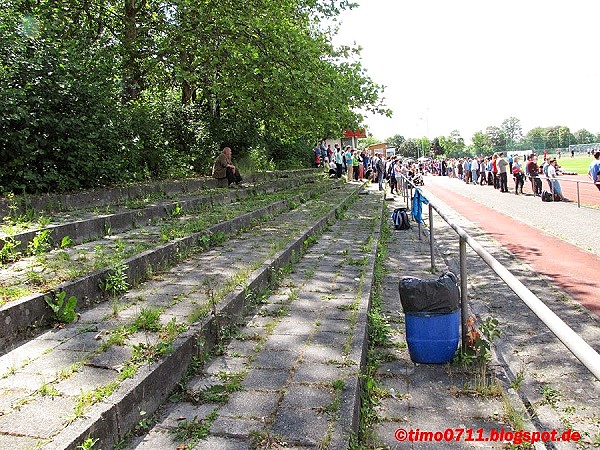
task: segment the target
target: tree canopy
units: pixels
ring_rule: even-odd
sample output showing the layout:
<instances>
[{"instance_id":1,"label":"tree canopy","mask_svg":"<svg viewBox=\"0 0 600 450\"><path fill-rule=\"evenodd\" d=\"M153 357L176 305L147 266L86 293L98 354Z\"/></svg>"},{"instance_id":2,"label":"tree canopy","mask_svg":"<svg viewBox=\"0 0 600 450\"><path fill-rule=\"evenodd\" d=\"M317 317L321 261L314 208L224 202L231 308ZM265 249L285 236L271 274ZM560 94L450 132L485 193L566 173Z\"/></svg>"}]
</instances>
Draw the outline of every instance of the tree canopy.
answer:
<instances>
[{"instance_id":1,"label":"tree canopy","mask_svg":"<svg viewBox=\"0 0 600 450\"><path fill-rule=\"evenodd\" d=\"M347 0L249 0L241 3L230 0L0 0L0 160L0 191L39 191L64 190L153 177L179 176L208 170L221 142L231 144L237 156L252 155L284 165L299 160L297 153L318 139L339 136L343 129L363 126L360 110L390 115L383 103L383 87L371 80L362 67L357 48L332 46L335 29L328 26L342 10L353 7Z\"/></svg>"}]
</instances>

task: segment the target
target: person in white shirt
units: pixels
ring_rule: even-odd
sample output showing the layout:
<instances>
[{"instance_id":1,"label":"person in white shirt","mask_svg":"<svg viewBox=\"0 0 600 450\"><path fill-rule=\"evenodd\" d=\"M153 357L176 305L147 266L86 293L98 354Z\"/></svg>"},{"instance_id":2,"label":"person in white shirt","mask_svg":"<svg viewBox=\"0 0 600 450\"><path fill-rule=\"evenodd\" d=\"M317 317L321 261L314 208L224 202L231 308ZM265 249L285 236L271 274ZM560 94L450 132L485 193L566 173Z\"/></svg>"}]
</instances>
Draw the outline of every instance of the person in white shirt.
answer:
<instances>
[{"instance_id":1,"label":"person in white shirt","mask_svg":"<svg viewBox=\"0 0 600 450\"><path fill-rule=\"evenodd\" d=\"M552 158L549 162L547 172L548 180L550 184L551 189L556 199L563 201L569 201L563 196L560 183L558 179L557 163L556 159Z\"/></svg>"},{"instance_id":2,"label":"person in white shirt","mask_svg":"<svg viewBox=\"0 0 600 450\"><path fill-rule=\"evenodd\" d=\"M486 168L487 158L480 158L479 167L479 184L482 185L487 184L487 177Z\"/></svg>"}]
</instances>

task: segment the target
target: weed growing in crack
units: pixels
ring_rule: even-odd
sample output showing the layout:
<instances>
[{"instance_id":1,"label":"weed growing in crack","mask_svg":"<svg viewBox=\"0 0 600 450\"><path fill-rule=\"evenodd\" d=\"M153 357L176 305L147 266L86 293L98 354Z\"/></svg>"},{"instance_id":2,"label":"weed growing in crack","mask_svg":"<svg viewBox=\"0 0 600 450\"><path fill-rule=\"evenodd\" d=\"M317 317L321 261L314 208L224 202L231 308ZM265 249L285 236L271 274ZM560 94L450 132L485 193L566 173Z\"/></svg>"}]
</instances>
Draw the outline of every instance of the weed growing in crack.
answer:
<instances>
[{"instance_id":1,"label":"weed growing in crack","mask_svg":"<svg viewBox=\"0 0 600 450\"><path fill-rule=\"evenodd\" d=\"M77 450L92 450L99 439L97 438L87 437L81 444L76 447Z\"/></svg>"},{"instance_id":2,"label":"weed growing in crack","mask_svg":"<svg viewBox=\"0 0 600 450\"><path fill-rule=\"evenodd\" d=\"M51 230L46 229L44 230L40 230L28 244L28 255L41 255L45 253L52 247Z\"/></svg>"},{"instance_id":3,"label":"weed growing in crack","mask_svg":"<svg viewBox=\"0 0 600 450\"><path fill-rule=\"evenodd\" d=\"M21 252L17 250L21 243L21 241L16 240L12 237L4 237L3 240L3 245L0 251L0 264L8 263L13 262L19 259L21 255Z\"/></svg>"},{"instance_id":4,"label":"weed growing in crack","mask_svg":"<svg viewBox=\"0 0 600 450\"><path fill-rule=\"evenodd\" d=\"M539 392L543 395L543 403L553 407L554 409L557 405L558 401L560 398L560 392L548 384L545 384L539 388Z\"/></svg>"},{"instance_id":5,"label":"weed growing in crack","mask_svg":"<svg viewBox=\"0 0 600 450\"><path fill-rule=\"evenodd\" d=\"M159 308L141 308L139 315L135 319L132 326L135 330L142 330L154 332L161 330L160 317L162 310Z\"/></svg>"},{"instance_id":6,"label":"weed growing in crack","mask_svg":"<svg viewBox=\"0 0 600 450\"><path fill-rule=\"evenodd\" d=\"M186 419L179 422L176 429L172 431L176 439L185 443L184 449L192 449L201 440L207 437L209 432L210 427L217 416L217 410L215 409L203 419L199 419L196 417L190 420Z\"/></svg>"},{"instance_id":7,"label":"weed growing in crack","mask_svg":"<svg viewBox=\"0 0 600 450\"><path fill-rule=\"evenodd\" d=\"M283 440L281 436L274 434L268 431L260 432L254 430L250 432L250 447L252 450L279 449L287 447L287 442Z\"/></svg>"},{"instance_id":8,"label":"weed growing in crack","mask_svg":"<svg viewBox=\"0 0 600 450\"><path fill-rule=\"evenodd\" d=\"M65 291L61 291L54 294L54 297L48 295L44 296L44 300L51 308L54 314L54 318L57 322L64 323L71 323L76 319L77 315L76 310L77 300L75 296L70 296L67 300Z\"/></svg>"},{"instance_id":9,"label":"weed growing in crack","mask_svg":"<svg viewBox=\"0 0 600 450\"><path fill-rule=\"evenodd\" d=\"M383 282L385 274L385 267L384 262L388 254L388 244L391 234L389 225L383 216L379 223L381 227L381 238L377 245L376 258L374 269L373 287L371 293L371 309L368 316L369 329L369 347L367 355L367 362L362 384L360 421L357 435L351 438L349 448L355 450L370 448L374 445L376 439L374 433L374 425L379 421L378 408L380 400L388 393L380 387L376 375L377 371L382 361L382 353L377 347L381 344L388 344L391 340L389 335L391 328L380 311L383 299ZM347 256L347 253L342 256Z\"/></svg>"},{"instance_id":10,"label":"weed growing in crack","mask_svg":"<svg viewBox=\"0 0 600 450\"><path fill-rule=\"evenodd\" d=\"M498 327L499 321L492 317L488 317L480 326L478 331L475 327L475 319L472 315L467 321L468 330L467 335L468 340L466 345L458 351L452 363L461 367L474 369L475 380L474 391L480 395L499 395L500 389L498 389L497 383L490 383L491 376L488 372L488 365L491 360L491 346L493 342L500 334Z\"/></svg>"},{"instance_id":11,"label":"weed growing in crack","mask_svg":"<svg viewBox=\"0 0 600 450\"><path fill-rule=\"evenodd\" d=\"M128 267L125 263L118 263L113 266L110 274L105 278L103 288L110 296L114 298L126 292L129 288L127 273Z\"/></svg>"}]
</instances>

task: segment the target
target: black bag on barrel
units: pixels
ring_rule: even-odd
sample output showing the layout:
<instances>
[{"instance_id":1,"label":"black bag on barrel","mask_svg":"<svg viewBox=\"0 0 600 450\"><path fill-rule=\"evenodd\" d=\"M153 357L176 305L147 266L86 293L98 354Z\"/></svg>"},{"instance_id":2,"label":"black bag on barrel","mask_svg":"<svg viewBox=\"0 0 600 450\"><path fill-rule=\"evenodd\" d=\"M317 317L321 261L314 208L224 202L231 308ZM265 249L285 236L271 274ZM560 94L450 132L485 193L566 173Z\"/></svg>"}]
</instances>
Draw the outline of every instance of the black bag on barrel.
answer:
<instances>
[{"instance_id":1,"label":"black bag on barrel","mask_svg":"<svg viewBox=\"0 0 600 450\"><path fill-rule=\"evenodd\" d=\"M426 312L442 314L456 311L460 306L460 294L457 277L451 272L446 272L435 280L423 280L413 277L404 277L399 284L399 293L402 306L405 313Z\"/></svg>"}]
</instances>

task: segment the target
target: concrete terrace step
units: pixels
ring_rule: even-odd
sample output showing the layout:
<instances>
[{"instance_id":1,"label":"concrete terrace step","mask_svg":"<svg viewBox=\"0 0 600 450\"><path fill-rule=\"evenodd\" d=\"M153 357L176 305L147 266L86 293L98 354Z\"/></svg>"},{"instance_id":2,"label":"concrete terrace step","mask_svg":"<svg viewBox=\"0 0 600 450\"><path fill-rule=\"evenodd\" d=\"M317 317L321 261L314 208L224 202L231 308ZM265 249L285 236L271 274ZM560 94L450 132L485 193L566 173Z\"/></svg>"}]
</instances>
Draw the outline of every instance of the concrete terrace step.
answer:
<instances>
[{"instance_id":1,"label":"concrete terrace step","mask_svg":"<svg viewBox=\"0 0 600 450\"><path fill-rule=\"evenodd\" d=\"M218 357L210 360L189 377L184 387L174 396L178 401L166 402L155 417L146 422L155 424L147 434L133 438L126 448L130 450L174 448L219 449L277 448L277 444L286 444L286 448L346 449L358 425L360 382L367 342L366 326L376 249L381 225L382 198L378 193L361 198L345 213L345 217L325 232L294 267L292 273L281 280L279 288L266 298L258 310L247 318L247 323L231 333L233 338ZM190 431L195 428L207 428L206 435L201 438ZM220 398L214 394L224 390L225 394Z\"/></svg>"},{"instance_id":2,"label":"concrete terrace step","mask_svg":"<svg viewBox=\"0 0 600 450\"><path fill-rule=\"evenodd\" d=\"M158 198L172 196L179 196L186 193L192 193L203 189L220 187L222 182L209 177L201 177L196 179L191 179L142 183L121 187L117 187L62 194L47 194L16 196L13 201L5 198L0 198L0 217L8 216L11 212L11 206L17 207L17 214L23 214L28 209L48 213L76 209L83 209L93 207L99 207L107 205L121 204L129 200L143 198L149 196ZM287 171L265 172L249 174L245 177L247 182L255 183L260 181L294 176L314 172L313 168Z\"/></svg>"},{"instance_id":3,"label":"concrete terrace step","mask_svg":"<svg viewBox=\"0 0 600 450\"><path fill-rule=\"evenodd\" d=\"M74 295L78 300L78 310L87 309L106 297L106 292L102 289L103 282L112 271L111 267L106 266L101 269L87 274L76 279L62 283L50 291L34 293L16 301L0 306L0 322L4 325L0 333L0 349L6 349L28 334L46 326L51 318L51 310L43 299L47 295L55 295L56 292L63 291L69 296ZM148 273L155 272L165 266L174 263L184 253L196 247L203 236L219 233L231 234L248 225L254 220L267 215L281 212L290 207L288 201L279 201L233 219L219 223L201 231L163 244L158 234L153 242L150 235L135 229L136 236L130 243L135 250L137 241L146 249L124 261L127 278L130 284L135 284L146 278ZM30 270L24 270L23 262L18 262L13 265L20 267L17 272L12 272L10 266L0 271L4 279L8 275L11 279L11 283L15 283L19 277L29 276ZM97 245L115 246L123 236L115 236L109 240L79 246L83 251L94 250ZM312 194L331 187L331 182L312 186ZM84 258L85 254L74 253L68 260ZM72 252L78 249L62 250L63 253ZM292 201L297 202L299 197Z\"/></svg>"},{"instance_id":4,"label":"concrete terrace step","mask_svg":"<svg viewBox=\"0 0 600 450\"><path fill-rule=\"evenodd\" d=\"M50 225L43 227L37 227L4 236L0 235L0 251L9 239L15 246L15 251L25 252L32 241L43 232L49 233L52 248L58 248L66 237L76 244L100 238L108 233L118 233L133 228L146 225L149 221L172 217L175 211L195 210L205 205L228 203L259 193L274 192L314 180L319 174L318 172L306 173L301 172L296 175L278 179L268 178L261 182L257 181L255 185L250 188L232 191L211 190L204 184L204 188L193 193L189 193L167 201L156 201L151 204L141 208L128 208L112 213L101 213L97 211L79 210L72 210L67 214L57 215Z\"/></svg>"},{"instance_id":5,"label":"concrete terrace step","mask_svg":"<svg viewBox=\"0 0 600 450\"><path fill-rule=\"evenodd\" d=\"M342 189L262 223L261 230L252 230L228 241L220 247L191 257L167 273L139 286L111 304L106 302L83 313L79 321L45 333L0 358L0 448L27 448L41 445L45 448L74 448L90 435L99 438L98 448L109 448L138 423L142 411L151 414L179 382L193 357L211 349L224 329L237 321L253 298L263 292L280 269L299 255L308 238L318 233L331 222L360 187L347 185ZM159 313L153 322L149 318L154 311Z\"/></svg>"}]
</instances>

